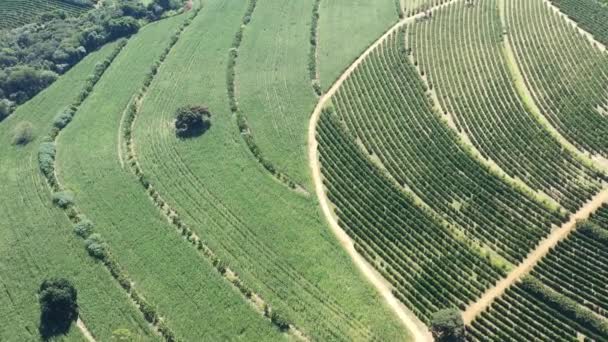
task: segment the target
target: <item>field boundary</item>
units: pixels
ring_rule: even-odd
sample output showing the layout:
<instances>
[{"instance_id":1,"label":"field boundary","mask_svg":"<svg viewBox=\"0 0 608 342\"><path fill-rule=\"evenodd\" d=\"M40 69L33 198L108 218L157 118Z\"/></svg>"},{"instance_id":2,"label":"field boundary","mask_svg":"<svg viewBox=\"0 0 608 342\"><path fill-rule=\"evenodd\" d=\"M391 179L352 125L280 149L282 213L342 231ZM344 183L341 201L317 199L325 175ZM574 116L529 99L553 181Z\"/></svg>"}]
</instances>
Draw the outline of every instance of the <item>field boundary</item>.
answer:
<instances>
[{"instance_id":1,"label":"field boundary","mask_svg":"<svg viewBox=\"0 0 608 342\"><path fill-rule=\"evenodd\" d=\"M308 157L316 195L323 213L333 233L364 277L374 286L384 299L390 308L413 336L414 341L432 341L432 337L427 327L406 307L394 296L390 287L384 278L370 265L363 258L356 250L353 241L339 225L325 192L318 153L318 142L316 138L316 127L323 109L343 83L352 73L367 57L373 51L392 34L405 25L424 18L430 13L460 0L449 0L428 10L400 20L386 31L375 41L348 67L344 70L340 76L325 93L321 95L309 121L308 134Z\"/></svg>"},{"instance_id":2,"label":"field boundary","mask_svg":"<svg viewBox=\"0 0 608 342\"><path fill-rule=\"evenodd\" d=\"M608 188L605 188L575 213L571 216L569 220L559 228L550 233L546 238L539 242L538 246L532 251L528 255L522 262L492 288L488 289L476 302L468 306L463 313L463 319L467 325L471 323L475 317L489 307L495 299L502 295L509 287L522 279L527 274L531 271L533 267L557 245L561 241L567 238L572 232L576 230L578 222L585 220L605 203L608 203Z\"/></svg>"}]
</instances>

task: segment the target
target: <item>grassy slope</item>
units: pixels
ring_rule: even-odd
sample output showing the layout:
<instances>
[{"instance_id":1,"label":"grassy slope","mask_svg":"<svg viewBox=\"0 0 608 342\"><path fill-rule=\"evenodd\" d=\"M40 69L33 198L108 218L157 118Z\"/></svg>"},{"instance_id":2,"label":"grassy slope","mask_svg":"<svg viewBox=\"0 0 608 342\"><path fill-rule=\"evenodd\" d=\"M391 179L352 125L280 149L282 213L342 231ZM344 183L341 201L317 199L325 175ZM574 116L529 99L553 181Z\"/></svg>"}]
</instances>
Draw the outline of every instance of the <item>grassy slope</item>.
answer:
<instances>
[{"instance_id":1,"label":"grassy slope","mask_svg":"<svg viewBox=\"0 0 608 342\"><path fill-rule=\"evenodd\" d=\"M299 183L310 189L310 180L306 156L306 134L309 116L315 104L315 98L307 70L312 2L308 1L273 0L260 0L257 4L252 20L245 32L236 67L237 94L240 107L247 118L256 142L264 154L280 170L285 172Z\"/></svg>"},{"instance_id":2,"label":"grassy slope","mask_svg":"<svg viewBox=\"0 0 608 342\"><path fill-rule=\"evenodd\" d=\"M333 333L347 339L369 338L369 332L382 340L398 340L408 338L374 290L362 279L321 218L315 202L294 193L273 179L250 154L238 133L235 120L229 112L225 82L225 73L229 47L245 9L245 1L217 1L209 1L201 15L184 34L150 88L135 128L135 138L143 169L163 196L192 228L251 286L275 307L282 309L306 333L318 340L335 339ZM213 114L211 129L201 137L181 141L175 138L171 125L175 109L186 104L207 104ZM256 11L253 20L262 21L261 12ZM260 1L259 6L273 5Z\"/></svg>"},{"instance_id":3,"label":"grassy slope","mask_svg":"<svg viewBox=\"0 0 608 342\"><path fill-rule=\"evenodd\" d=\"M28 24L39 19L42 14L57 10L61 10L69 15L74 16L78 15L92 8L92 6L80 6L59 0L0 0L0 7L0 29L10 29Z\"/></svg>"},{"instance_id":4,"label":"grassy slope","mask_svg":"<svg viewBox=\"0 0 608 342\"><path fill-rule=\"evenodd\" d=\"M0 187L0 237L0 318L0 341L19 341L34 340L37 335L39 309L36 296L37 288L45 277L62 276L73 280L78 290L81 316L94 335L101 340L108 340L113 330L123 327L143 335L149 334L141 314L130 303L122 290L102 266L96 263L88 256L80 239L73 234L70 223L61 211L51 207L50 192L38 169L37 154L40 139L49 130L53 118L58 111L70 103L83 86L85 80L92 71L95 63L104 59L115 46L110 45L90 55L46 90L22 106L10 117L0 124L0 177L2 181ZM24 147L15 147L10 144L12 128L23 119L34 123L37 140ZM82 340L79 332L74 326L68 336L68 340Z\"/></svg>"},{"instance_id":5,"label":"grassy slope","mask_svg":"<svg viewBox=\"0 0 608 342\"><path fill-rule=\"evenodd\" d=\"M150 201L140 184L127 168L122 169L118 159L117 146L120 120L124 109L132 96L141 86L146 72L167 45L169 38L185 17L171 18L150 26L140 32L125 48L106 72L88 99L83 103L74 120L59 137L58 158L60 165L60 176L66 187L75 191L77 203L85 214L96 223L97 229L108 241L114 254L136 284L137 289L152 303L157 305L159 313L165 317L167 323L181 339L186 341L243 339L250 340L279 340L279 334L239 296L195 250L176 233L173 227L166 222ZM169 59L176 57L170 54Z\"/></svg>"},{"instance_id":6,"label":"grassy slope","mask_svg":"<svg viewBox=\"0 0 608 342\"><path fill-rule=\"evenodd\" d=\"M318 68L323 89L328 89L348 65L358 57L362 52L394 23L398 20L394 0L334 0L330 1L321 1L319 25Z\"/></svg>"}]
</instances>

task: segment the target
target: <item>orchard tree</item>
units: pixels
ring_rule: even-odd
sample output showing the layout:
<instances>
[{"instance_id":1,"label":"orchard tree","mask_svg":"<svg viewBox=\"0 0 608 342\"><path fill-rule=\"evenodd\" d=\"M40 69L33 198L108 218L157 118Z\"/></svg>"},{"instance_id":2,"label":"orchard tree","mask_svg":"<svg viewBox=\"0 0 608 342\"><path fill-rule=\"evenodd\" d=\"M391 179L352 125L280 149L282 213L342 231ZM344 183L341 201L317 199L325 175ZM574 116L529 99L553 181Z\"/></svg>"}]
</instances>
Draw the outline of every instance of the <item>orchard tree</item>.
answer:
<instances>
[{"instance_id":1,"label":"orchard tree","mask_svg":"<svg viewBox=\"0 0 608 342\"><path fill-rule=\"evenodd\" d=\"M456 309L451 308L438 311L433 314L431 320L431 332L436 342L456 342L465 341L465 329L463 320L460 312Z\"/></svg>"},{"instance_id":2,"label":"orchard tree","mask_svg":"<svg viewBox=\"0 0 608 342\"><path fill-rule=\"evenodd\" d=\"M176 113L175 127L177 136L183 138L196 136L205 132L210 126L210 120L211 114L207 108L202 106L185 106L179 108Z\"/></svg>"},{"instance_id":3,"label":"orchard tree","mask_svg":"<svg viewBox=\"0 0 608 342\"><path fill-rule=\"evenodd\" d=\"M70 281L62 278L46 279L41 285L38 292L41 312L39 330L41 335L46 338L67 333L73 321L76 321L78 317L77 291Z\"/></svg>"}]
</instances>

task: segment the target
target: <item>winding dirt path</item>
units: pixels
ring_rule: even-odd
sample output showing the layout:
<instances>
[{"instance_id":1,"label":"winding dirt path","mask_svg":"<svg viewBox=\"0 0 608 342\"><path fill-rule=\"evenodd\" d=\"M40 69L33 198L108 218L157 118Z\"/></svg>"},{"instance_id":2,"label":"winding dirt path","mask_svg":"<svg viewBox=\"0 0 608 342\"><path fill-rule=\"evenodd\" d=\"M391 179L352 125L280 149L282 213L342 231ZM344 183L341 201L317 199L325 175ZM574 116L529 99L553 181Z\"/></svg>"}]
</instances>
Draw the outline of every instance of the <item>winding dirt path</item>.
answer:
<instances>
[{"instance_id":1,"label":"winding dirt path","mask_svg":"<svg viewBox=\"0 0 608 342\"><path fill-rule=\"evenodd\" d=\"M93 336L84 323L81 319L82 318L78 317L76 324L78 328L81 332L82 334L88 342L96 342L95 338Z\"/></svg>"},{"instance_id":2,"label":"winding dirt path","mask_svg":"<svg viewBox=\"0 0 608 342\"><path fill-rule=\"evenodd\" d=\"M309 121L308 136L308 155L314 187L321 208L335 236L364 276L379 292L391 309L410 332L414 341L433 341L432 337L427 327L406 307L392 294L391 285L355 250L353 241L339 225L327 198L323 185L318 153L318 143L316 139L316 127L323 108L344 82L369 54L381 44L393 33L405 25L426 17L424 12L400 20L373 43L345 70L328 91L321 95ZM459 0L452 0L443 4L432 7L429 11L437 10Z\"/></svg>"},{"instance_id":3,"label":"winding dirt path","mask_svg":"<svg viewBox=\"0 0 608 342\"><path fill-rule=\"evenodd\" d=\"M476 316L482 312L498 297L504 293L506 289L518 281L525 275L554 247L576 229L576 225L577 221L586 219L604 203L608 203L608 188L603 190L574 214L571 216L570 220L551 233L543 240L538 245L531 253L529 253L525 260L509 273L507 277L498 282L494 287L489 289L474 303L467 308L463 314L463 318L466 324L470 324Z\"/></svg>"}]
</instances>

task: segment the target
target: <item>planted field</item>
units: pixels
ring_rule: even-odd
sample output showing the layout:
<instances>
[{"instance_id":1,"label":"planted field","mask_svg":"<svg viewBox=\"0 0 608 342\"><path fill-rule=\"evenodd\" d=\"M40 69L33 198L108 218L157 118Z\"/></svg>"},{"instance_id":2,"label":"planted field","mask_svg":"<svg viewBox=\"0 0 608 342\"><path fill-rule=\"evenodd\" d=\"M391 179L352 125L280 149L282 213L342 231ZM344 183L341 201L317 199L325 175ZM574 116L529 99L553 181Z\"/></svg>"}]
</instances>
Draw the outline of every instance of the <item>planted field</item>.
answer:
<instances>
[{"instance_id":1,"label":"planted field","mask_svg":"<svg viewBox=\"0 0 608 342\"><path fill-rule=\"evenodd\" d=\"M129 42L94 88L92 93L79 109L73 121L59 136L58 149L59 177L65 187L73 191L79 207L96 225L97 230L107 242L119 263L134 282L136 288L155 309L180 340L199 340L205 338L221 340L239 337L244 339L271 340L280 338L279 333L241 299L241 295L219 276L211 264L199 255L172 227L153 204L135 177L120 163L119 140L121 119L129 101L142 85L147 74L168 44L187 15L174 17L149 26ZM203 18L196 16L192 27ZM120 199L122 205L116 205L116 199ZM191 30L190 25L183 30ZM97 153L88 153L91 149Z\"/></svg>"},{"instance_id":2,"label":"planted field","mask_svg":"<svg viewBox=\"0 0 608 342\"><path fill-rule=\"evenodd\" d=\"M568 239L558 244L531 272L531 276L509 289L471 324L471 340L489 341L510 339L521 340L531 340L535 339L559 341L576 339L582 336L598 341L602 341L608 338L608 325L606 321L608 300L606 285L608 274L605 266L608 261L608 232L607 228L608 207L604 206L597 211L587 223L583 223Z\"/></svg>"},{"instance_id":3,"label":"planted field","mask_svg":"<svg viewBox=\"0 0 608 342\"><path fill-rule=\"evenodd\" d=\"M244 134L250 134L263 155L279 170L284 172L299 184L308 185L309 181L306 159L306 137L307 119L314 106L315 98L307 69L309 45L310 18L307 14L312 12L312 2L280 0L281 1L258 1L249 24L244 32L235 71L235 78L239 108L249 124L249 131Z\"/></svg>"},{"instance_id":4,"label":"planted field","mask_svg":"<svg viewBox=\"0 0 608 342\"><path fill-rule=\"evenodd\" d=\"M584 29L592 34L600 42L605 45L608 45L608 25L606 25L606 18L608 15L608 3L604 0L551 0L551 3L558 7L562 12L566 14L580 25Z\"/></svg>"},{"instance_id":5,"label":"planted field","mask_svg":"<svg viewBox=\"0 0 608 342\"><path fill-rule=\"evenodd\" d=\"M360 140L369 154L377 157L397 184L409 189L425 203L451 223L464 230L468 236L489 246L510 261L515 262L522 259L538 240L548 233L553 224L559 225L562 216L522 193L515 190L477 162L458 140L456 135L442 120L427 97L425 86L418 76L415 68L409 63L405 44L404 33L393 35L362 64L339 89L333 101L336 111L342 118L351 132ZM517 215L507 215L510 210Z\"/></svg>"},{"instance_id":6,"label":"planted field","mask_svg":"<svg viewBox=\"0 0 608 342\"><path fill-rule=\"evenodd\" d=\"M433 18L413 26L410 40L414 58L423 75L427 75L445 113L452 116L459 130L468 137L484 157L494 161L507 173L522 180L534 189L543 191L569 210L574 211L591 198L601 187L599 180L605 176L581 161L573 154L563 148L557 139L553 138L527 108L512 82L504 55L501 23L497 0L477 2L472 6L464 2L457 2L433 14Z\"/></svg>"},{"instance_id":7,"label":"planted field","mask_svg":"<svg viewBox=\"0 0 608 342\"><path fill-rule=\"evenodd\" d=\"M328 89L349 64L357 58L364 50L393 24L398 20L398 14L395 8L395 0L321 0L318 32L319 38L317 53L318 68L322 89Z\"/></svg>"},{"instance_id":8,"label":"planted field","mask_svg":"<svg viewBox=\"0 0 608 342\"><path fill-rule=\"evenodd\" d=\"M565 20L557 15L541 0L534 1L511 1L507 7L508 28L509 36L516 54L517 61L522 67L528 85L543 113L556 128L575 145L591 153L608 156L608 141L604 138L608 132L608 121L605 116L608 111L608 100L606 86L608 79L608 55L598 49Z\"/></svg>"},{"instance_id":9,"label":"planted field","mask_svg":"<svg viewBox=\"0 0 608 342\"><path fill-rule=\"evenodd\" d=\"M115 47L110 45L89 56L49 88L34 99L18 109L11 118L0 124L0 140L3 146L0 152L2 161L0 171L3 179L0 194L3 204L0 208L2 219L0 223L0 261L0 293L0 315L3 319L0 325L0 341L29 341L37 339L40 312L36 292L40 284L45 278L62 275L74 282L78 289L80 316L95 337L101 340L109 340L114 329L125 328L144 339L155 340L154 335L137 309L103 266L93 260L87 253L82 242L74 233L71 223L63 213L51 204L51 194L45 180L40 173L37 162L38 144L52 125L54 116L74 99L97 63L103 61ZM14 126L23 121L33 122L34 140L25 146L12 146L11 142ZM65 340L80 341L85 339L74 325Z\"/></svg>"},{"instance_id":10,"label":"planted field","mask_svg":"<svg viewBox=\"0 0 608 342\"><path fill-rule=\"evenodd\" d=\"M37 21L42 14L59 10L73 16L83 13L92 7L89 5L80 5L70 1L60 0L1 0L0 5L0 30L9 29L17 27Z\"/></svg>"},{"instance_id":11,"label":"planted field","mask_svg":"<svg viewBox=\"0 0 608 342\"><path fill-rule=\"evenodd\" d=\"M235 118L230 115L225 83L229 49L248 5L246 1L209 1L192 27L185 31L152 84L144 100L134 128L136 148L143 172L147 174L151 182L182 219L249 286L274 308L278 309L307 336L315 340L334 339L404 339L395 320L388 313L373 290L361 279L324 226L314 203L310 198L294 192L275 180L253 157L240 136ZM177 139L171 125L176 108L189 104L206 104L212 113L210 129L197 139ZM280 15L281 7L272 2L258 1L243 38L245 45L251 31L256 30L256 16L266 11ZM244 63L246 54L239 54L237 65ZM216 68L200 68L200 64L211 64ZM375 312L362 317L361 312ZM350 289L347 294L343 290L344 285ZM302 71L307 69L303 58Z\"/></svg>"}]
</instances>

